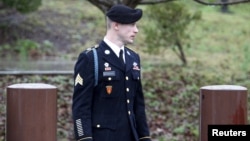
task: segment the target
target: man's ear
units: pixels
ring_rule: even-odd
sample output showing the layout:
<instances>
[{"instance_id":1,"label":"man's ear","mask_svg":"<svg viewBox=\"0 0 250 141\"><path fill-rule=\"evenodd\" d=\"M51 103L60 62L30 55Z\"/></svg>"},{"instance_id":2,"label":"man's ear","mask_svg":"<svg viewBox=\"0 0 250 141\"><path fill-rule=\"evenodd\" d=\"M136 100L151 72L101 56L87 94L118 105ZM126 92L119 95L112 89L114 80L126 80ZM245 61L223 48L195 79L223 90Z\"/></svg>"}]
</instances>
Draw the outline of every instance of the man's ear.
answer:
<instances>
[{"instance_id":1,"label":"man's ear","mask_svg":"<svg viewBox=\"0 0 250 141\"><path fill-rule=\"evenodd\" d=\"M117 30L118 30L119 23L115 22L113 22L114 29Z\"/></svg>"}]
</instances>

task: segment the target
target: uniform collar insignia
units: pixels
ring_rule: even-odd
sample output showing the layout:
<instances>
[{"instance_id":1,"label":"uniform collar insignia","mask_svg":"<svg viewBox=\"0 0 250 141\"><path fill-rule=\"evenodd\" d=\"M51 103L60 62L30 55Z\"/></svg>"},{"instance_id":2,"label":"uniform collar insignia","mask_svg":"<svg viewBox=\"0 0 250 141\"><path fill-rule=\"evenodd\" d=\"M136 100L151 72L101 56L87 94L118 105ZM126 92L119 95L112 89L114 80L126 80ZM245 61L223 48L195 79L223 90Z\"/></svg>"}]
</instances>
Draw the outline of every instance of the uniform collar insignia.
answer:
<instances>
[{"instance_id":1,"label":"uniform collar insignia","mask_svg":"<svg viewBox=\"0 0 250 141\"><path fill-rule=\"evenodd\" d=\"M107 55L111 54L110 53L110 50L106 50L103 52Z\"/></svg>"}]
</instances>

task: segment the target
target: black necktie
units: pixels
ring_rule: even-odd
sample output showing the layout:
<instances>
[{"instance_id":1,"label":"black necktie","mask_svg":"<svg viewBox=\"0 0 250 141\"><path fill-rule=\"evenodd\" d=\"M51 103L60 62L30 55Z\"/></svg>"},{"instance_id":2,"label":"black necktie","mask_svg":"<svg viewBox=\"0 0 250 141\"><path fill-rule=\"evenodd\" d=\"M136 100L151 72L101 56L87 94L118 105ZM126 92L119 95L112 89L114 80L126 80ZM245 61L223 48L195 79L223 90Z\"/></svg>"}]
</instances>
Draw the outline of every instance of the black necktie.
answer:
<instances>
[{"instance_id":1,"label":"black necktie","mask_svg":"<svg viewBox=\"0 0 250 141\"><path fill-rule=\"evenodd\" d=\"M124 65L123 52L122 48L119 53L119 58L122 64Z\"/></svg>"}]
</instances>

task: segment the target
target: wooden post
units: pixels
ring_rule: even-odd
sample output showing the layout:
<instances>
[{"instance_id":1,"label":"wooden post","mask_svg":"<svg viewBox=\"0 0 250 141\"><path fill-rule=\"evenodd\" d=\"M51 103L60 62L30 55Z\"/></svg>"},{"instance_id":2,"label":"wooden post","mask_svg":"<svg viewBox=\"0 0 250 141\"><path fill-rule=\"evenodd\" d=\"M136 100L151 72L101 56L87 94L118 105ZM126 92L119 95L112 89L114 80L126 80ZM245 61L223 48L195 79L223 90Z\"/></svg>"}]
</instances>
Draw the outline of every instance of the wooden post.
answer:
<instances>
[{"instance_id":1,"label":"wooden post","mask_svg":"<svg viewBox=\"0 0 250 141\"><path fill-rule=\"evenodd\" d=\"M215 85L211 86L205 86L200 89L200 141L207 141L208 139L208 135L207 131L208 125L219 124L247 124L247 88L241 86L229 85Z\"/></svg>"},{"instance_id":2,"label":"wooden post","mask_svg":"<svg viewBox=\"0 0 250 141\"><path fill-rule=\"evenodd\" d=\"M24 83L22 84L17 84L11 85L7 87L7 112L6 133L6 137L7 141L56 141L57 117L57 88L51 85L39 83Z\"/></svg>"}]
</instances>

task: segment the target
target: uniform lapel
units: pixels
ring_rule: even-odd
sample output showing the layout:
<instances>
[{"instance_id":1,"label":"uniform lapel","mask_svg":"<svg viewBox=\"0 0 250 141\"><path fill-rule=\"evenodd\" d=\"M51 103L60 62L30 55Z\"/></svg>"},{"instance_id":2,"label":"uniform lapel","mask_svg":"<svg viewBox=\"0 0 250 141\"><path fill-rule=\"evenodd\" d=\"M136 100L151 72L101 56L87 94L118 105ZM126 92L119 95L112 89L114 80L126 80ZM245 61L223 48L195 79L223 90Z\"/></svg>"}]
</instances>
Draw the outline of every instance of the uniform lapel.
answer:
<instances>
[{"instance_id":1,"label":"uniform lapel","mask_svg":"<svg viewBox=\"0 0 250 141\"><path fill-rule=\"evenodd\" d=\"M131 53L130 54L129 50L125 49L125 53L126 65L126 72L130 70L133 66L134 60L135 60Z\"/></svg>"}]
</instances>

